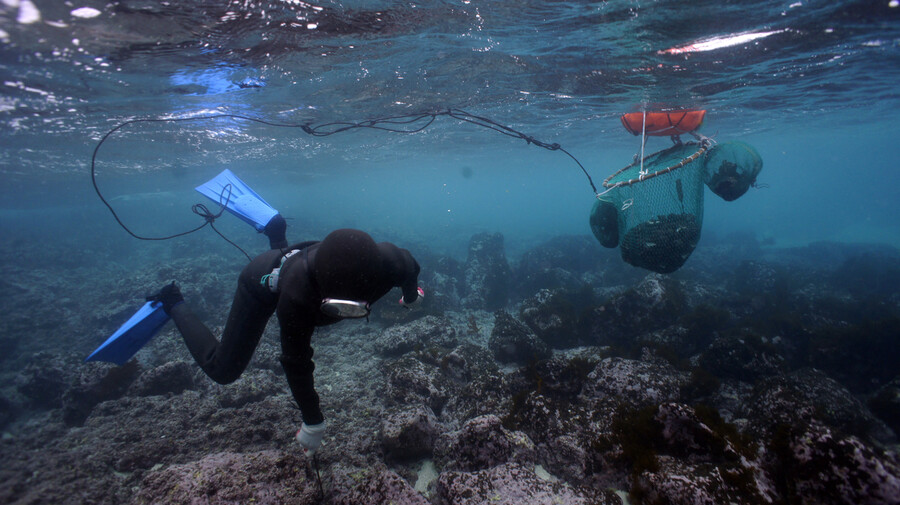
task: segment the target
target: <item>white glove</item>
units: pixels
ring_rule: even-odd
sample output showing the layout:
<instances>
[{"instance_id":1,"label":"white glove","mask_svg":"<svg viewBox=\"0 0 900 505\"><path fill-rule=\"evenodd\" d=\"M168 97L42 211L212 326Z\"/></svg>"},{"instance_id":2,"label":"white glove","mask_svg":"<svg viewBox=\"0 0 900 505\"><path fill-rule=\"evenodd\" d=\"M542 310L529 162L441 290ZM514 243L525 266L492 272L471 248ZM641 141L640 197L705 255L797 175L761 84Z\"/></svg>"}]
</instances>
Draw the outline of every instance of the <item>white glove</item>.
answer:
<instances>
[{"instance_id":1,"label":"white glove","mask_svg":"<svg viewBox=\"0 0 900 505\"><path fill-rule=\"evenodd\" d=\"M298 430L295 437L303 449L307 456L312 457L320 446L323 438L326 427L325 422L311 426L303 423L300 430Z\"/></svg>"},{"instance_id":2,"label":"white glove","mask_svg":"<svg viewBox=\"0 0 900 505\"><path fill-rule=\"evenodd\" d=\"M421 302L425 295L424 291L421 287L417 287L418 296L415 301L411 302L412 303L407 303L402 296L399 302L402 306L406 307L410 307L417 304Z\"/></svg>"}]
</instances>

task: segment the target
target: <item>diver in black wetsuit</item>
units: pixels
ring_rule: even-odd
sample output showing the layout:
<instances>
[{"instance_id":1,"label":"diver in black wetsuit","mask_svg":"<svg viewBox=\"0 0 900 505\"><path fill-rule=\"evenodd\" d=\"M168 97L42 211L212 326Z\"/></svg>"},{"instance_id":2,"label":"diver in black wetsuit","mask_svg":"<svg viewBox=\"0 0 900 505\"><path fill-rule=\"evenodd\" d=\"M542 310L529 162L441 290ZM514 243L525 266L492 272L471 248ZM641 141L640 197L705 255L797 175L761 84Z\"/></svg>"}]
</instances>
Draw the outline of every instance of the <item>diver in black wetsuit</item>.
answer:
<instances>
[{"instance_id":1,"label":"diver in black wetsuit","mask_svg":"<svg viewBox=\"0 0 900 505\"><path fill-rule=\"evenodd\" d=\"M297 439L309 455L314 454L321 442L326 427L314 386L311 338L316 326L330 325L348 317L367 317L371 305L395 287L402 288L401 304L410 305L425 295L416 284L420 266L408 251L386 242L376 244L368 234L359 230L343 229L333 231L320 242L305 242L287 247L284 218L277 214L263 231L269 238L272 249L256 257L243 270L220 343L185 303L179 289L174 282L149 299L161 301L165 310L173 319L193 357L208 376L220 384L228 384L239 378L251 359L271 314L276 313L280 324L282 352L281 361L291 390L300 408L303 421Z\"/></svg>"}]
</instances>

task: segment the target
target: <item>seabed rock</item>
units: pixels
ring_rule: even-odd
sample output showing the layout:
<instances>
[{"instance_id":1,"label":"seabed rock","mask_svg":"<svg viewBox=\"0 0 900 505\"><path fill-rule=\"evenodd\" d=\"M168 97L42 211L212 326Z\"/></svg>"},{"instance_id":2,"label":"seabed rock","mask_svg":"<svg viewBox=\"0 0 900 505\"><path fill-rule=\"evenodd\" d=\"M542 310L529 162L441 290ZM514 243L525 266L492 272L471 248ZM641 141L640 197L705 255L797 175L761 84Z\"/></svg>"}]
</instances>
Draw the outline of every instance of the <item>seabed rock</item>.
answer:
<instances>
[{"instance_id":1,"label":"seabed rock","mask_svg":"<svg viewBox=\"0 0 900 505\"><path fill-rule=\"evenodd\" d=\"M69 378L64 365L48 353L42 352L34 355L31 363L16 375L15 382L18 393L33 407L41 409L57 408L61 406L62 397L69 385Z\"/></svg>"},{"instance_id":2,"label":"seabed rock","mask_svg":"<svg viewBox=\"0 0 900 505\"><path fill-rule=\"evenodd\" d=\"M428 346L436 346L446 348L453 348L457 343L457 334L456 330L447 319L430 315L405 324L392 326L386 329L378 338L375 343L376 351L384 357L396 357L412 351L422 349Z\"/></svg>"},{"instance_id":3,"label":"seabed rock","mask_svg":"<svg viewBox=\"0 0 900 505\"><path fill-rule=\"evenodd\" d=\"M140 367L134 359L122 366L113 366L106 364L100 364L87 368L81 375L77 383L67 390L62 396L63 410L63 418L68 426L81 426L85 421L95 406L102 402L119 398L124 394L140 372Z\"/></svg>"},{"instance_id":4,"label":"seabed rock","mask_svg":"<svg viewBox=\"0 0 900 505\"><path fill-rule=\"evenodd\" d=\"M900 459L895 453L875 451L854 436L847 436L817 422L813 422L804 429L784 427L777 432L769 448L771 471L790 503L843 504L861 504L880 505L897 504L900 499Z\"/></svg>"},{"instance_id":5,"label":"seabed rock","mask_svg":"<svg viewBox=\"0 0 900 505\"><path fill-rule=\"evenodd\" d=\"M802 369L785 376L772 377L760 382L755 388L752 396L747 399L743 408L750 422L749 431L755 435L766 436L781 425L801 426L815 419L844 432L884 443L896 442L896 435L862 403L840 384L816 369Z\"/></svg>"},{"instance_id":6,"label":"seabed rock","mask_svg":"<svg viewBox=\"0 0 900 505\"><path fill-rule=\"evenodd\" d=\"M509 463L489 469L473 472L444 472L439 477L436 490L439 505L510 505L543 504L580 505L621 505L621 500L611 491L588 488L574 487L557 480L546 480L538 476L533 469L516 463Z\"/></svg>"},{"instance_id":7,"label":"seabed rock","mask_svg":"<svg viewBox=\"0 0 900 505\"><path fill-rule=\"evenodd\" d=\"M535 448L528 436L521 432L506 430L497 416L485 415L470 420L459 430L441 435L435 449L435 456L442 469L469 472L488 469L503 463L514 462L526 465L534 465Z\"/></svg>"},{"instance_id":8,"label":"seabed rock","mask_svg":"<svg viewBox=\"0 0 900 505\"><path fill-rule=\"evenodd\" d=\"M495 321L489 342L489 347L495 358L502 363L516 362L521 363L528 363L547 358L552 354L547 344L542 340L527 326L514 318L508 312L500 310L495 315Z\"/></svg>"},{"instance_id":9,"label":"seabed rock","mask_svg":"<svg viewBox=\"0 0 900 505\"><path fill-rule=\"evenodd\" d=\"M319 503L315 476L309 472L309 465L305 458L296 453L269 450L255 453L222 453L212 454L192 463L173 465L161 470L150 472L143 479L140 490L130 505L147 505L163 503L167 505L192 505L205 504L228 505L311 505Z\"/></svg>"},{"instance_id":10,"label":"seabed rock","mask_svg":"<svg viewBox=\"0 0 900 505\"><path fill-rule=\"evenodd\" d=\"M752 382L758 379L779 374L786 369L784 359L775 352L774 348L763 343L758 337L746 336L742 338L733 336L716 338L709 347L700 357L700 366L717 377L735 379L748 382Z\"/></svg>"},{"instance_id":11,"label":"seabed rock","mask_svg":"<svg viewBox=\"0 0 900 505\"><path fill-rule=\"evenodd\" d=\"M891 428L896 435L900 435L900 376L899 376L878 390L868 403L873 412Z\"/></svg>"},{"instance_id":12,"label":"seabed rock","mask_svg":"<svg viewBox=\"0 0 900 505\"><path fill-rule=\"evenodd\" d=\"M194 389L193 371L190 364L186 362L174 361L142 372L128 390L128 395L141 396L147 396L171 394L179 394L186 390Z\"/></svg>"},{"instance_id":13,"label":"seabed rock","mask_svg":"<svg viewBox=\"0 0 900 505\"><path fill-rule=\"evenodd\" d=\"M588 399L598 399L610 398L633 407L640 407L678 400L681 388L687 381L687 375L667 365L619 358L606 358L600 362L588 376L581 394Z\"/></svg>"},{"instance_id":14,"label":"seabed rock","mask_svg":"<svg viewBox=\"0 0 900 505\"><path fill-rule=\"evenodd\" d=\"M464 307L469 309L496 310L505 307L508 301L511 271L505 255L503 235L499 233L493 234L481 233L473 236L469 243L468 255L464 270L464 285L466 290L462 303Z\"/></svg>"},{"instance_id":15,"label":"seabed rock","mask_svg":"<svg viewBox=\"0 0 900 505\"><path fill-rule=\"evenodd\" d=\"M447 401L455 392L458 387L453 381L444 375L439 367L429 363L425 363L410 354L398 359L387 361L382 365L384 372L387 377L387 392L390 398L400 405L414 405L419 404L426 405L439 415Z\"/></svg>"},{"instance_id":16,"label":"seabed rock","mask_svg":"<svg viewBox=\"0 0 900 505\"><path fill-rule=\"evenodd\" d=\"M589 287L586 291L569 290L571 291L541 289L533 296L524 300L520 312L520 319L533 330L538 337L554 349L568 349L582 344L582 334L579 323L582 316L582 311L586 311L586 305L590 304L593 297Z\"/></svg>"},{"instance_id":17,"label":"seabed rock","mask_svg":"<svg viewBox=\"0 0 900 505\"><path fill-rule=\"evenodd\" d=\"M596 345L609 345L627 349L634 345L635 335L641 335L668 327L676 321L679 315L686 310L686 299L680 287L676 282L652 273L631 289L613 297L594 309L589 317L590 334L587 338Z\"/></svg>"},{"instance_id":18,"label":"seabed rock","mask_svg":"<svg viewBox=\"0 0 900 505\"><path fill-rule=\"evenodd\" d=\"M409 461L431 456L434 444L440 433L441 428L432 410L426 406L419 405L406 408L387 417L382 424L381 436L386 459L394 461Z\"/></svg>"},{"instance_id":19,"label":"seabed rock","mask_svg":"<svg viewBox=\"0 0 900 505\"><path fill-rule=\"evenodd\" d=\"M382 465L378 465L374 467L362 469L338 467L334 469L332 488L329 504L334 505L390 504L399 505L431 505L431 503L401 476Z\"/></svg>"}]
</instances>

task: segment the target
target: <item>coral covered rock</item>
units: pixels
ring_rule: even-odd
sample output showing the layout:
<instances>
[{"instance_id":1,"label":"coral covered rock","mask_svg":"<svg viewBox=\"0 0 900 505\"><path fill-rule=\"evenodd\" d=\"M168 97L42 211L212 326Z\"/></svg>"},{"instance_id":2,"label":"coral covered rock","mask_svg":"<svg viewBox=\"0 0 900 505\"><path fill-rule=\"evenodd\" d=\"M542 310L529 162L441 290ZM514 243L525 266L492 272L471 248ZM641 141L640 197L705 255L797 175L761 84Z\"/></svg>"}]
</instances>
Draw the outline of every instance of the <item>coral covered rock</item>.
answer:
<instances>
[{"instance_id":1,"label":"coral covered rock","mask_svg":"<svg viewBox=\"0 0 900 505\"><path fill-rule=\"evenodd\" d=\"M395 357L417 349L421 349L427 346L437 346L447 348L453 348L457 342L456 330L447 319L429 315L417 320L404 324L392 326L385 330L378 338L375 343L376 349L381 355L388 357Z\"/></svg>"},{"instance_id":2,"label":"coral covered rock","mask_svg":"<svg viewBox=\"0 0 900 505\"><path fill-rule=\"evenodd\" d=\"M508 301L511 271L505 255L503 235L499 234L480 233L473 236L469 242L468 255L464 269L464 279L465 293L462 302L464 307L471 309L496 310L505 307Z\"/></svg>"},{"instance_id":3,"label":"coral covered rock","mask_svg":"<svg viewBox=\"0 0 900 505\"><path fill-rule=\"evenodd\" d=\"M550 357L551 352L546 343L537 337L532 330L505 311L498 311L495 315L495 321L489 342L489 347L494 356L498 361L506 363L510 362L527 363Z\"/></svg>"},{"instance_id":4,"label":"coral covered rock","mask_svg":"<svg viewBox=\"0 0 900 505\"><path fill-rule=\"evenodd\" d=\"M533 470L515 463L511 463L476 472L445 472L440 475L437 486L438 501L443 505L479 505L483 504L510 505L543 504L588 505L621 505L621 500L611 491L574 487L557 480L546 480L538 476Z\"/></svg>"},{"instance_id":5,"label":"coral covered rock","mask_svg":"<svg viewBox=\"0 0 900 505\"><path fill-rule=\"evenodd\" d=\"M497 416L485 415L470 420L459 430L441 435L435 449L435 456L442 467L449 470L472 471L484 470L508 462L515 462L526 465L534 463L534 445L525 433L506 430Z\"/></svg>"},{"instance_id":6,"label":"coral covered rock","mask_svg":"<svg viewBox=\"0 0 900 505\"><path fill-rule=\"evenodd\" d=\"M632 348L636 336L664 328L674 323L679 315L687 308L684 296L677 283L652 273L633 288L608 300L592 311L590 318L590 340L599 345L610 345L628 349Z\"/></svg>"},{"instance_id":7,"label":"coral covered rock","mask_svg":"<svg viewBox=\"0 0 900 505\"><path fill-rule=\"evenodd\" d=\"M423 404L428 406L435 412L439 414L449 398L458 386L445 376L437 366L423 362L410 354L398 359L383 363L383 369L387 377L387 391L389 396L401 405L412 404Z\"/></svg>"},{"instance_id":8,"label":"coral covered rock","mask_svg":"<svg viewBox=\"0 0 900 505\"><path fill-rule=\"evenodd\" d=\"M406 408L390 415L384 420L382 425L381 436L386 458L395 461L407 461L417 459L431 455L434 443L440 433L440 427L432 410L423 404Z\"/></svg>"},{"instance_id":9,"label":"coral covered rock","mask_svg":"<svg viewBox=\"0 0 900 505\"><path fill-rule=\"evenodd\" d=\"M524 300L520 312L520 319L534 331L536 335L554 349L564 349L573 347L582 343L582 335L580 321L582 314L593 299L592 292L588 286L585 290L574 289L569 291L541 289L535 295Z\"/></svg>"},{"instance_id":10,"label":"coral covered rock","mask_svg":"<svg viewBox=\"0 0 900 505\"><path fill-rule=\"evenodd\" d=\"M192 463L173 465L161 470L148 473L143 479L140 490L132 501L132 505L147 505L159 503L170 505L193 505L202 504L235 505L255 504L264 505L310 505L318 503L318 489L306 459L298 454L270 450L256 453L222 453L212 454Z\"/></svg>"},{"instance_id":11,"label":"coral covered rock","mask_svg":"<svg viewBox=\"0 0 900 505\"><path fill-rule=\"evenodd\" d=\"M430 505L429 501L412 487L409 483L396 473L386 468L381 464L372 468L361 469L349 468L338 468L334 473L330 503L337 505L358 505L362 504L383 505Z\"/></svg>"},{"instance_id":12,"label":"coral covered rock","mask_svg":"<svg viewBox=\"0 0 900 505\"><path fill-rule=\"evenodd\" d=\"M762 381L755 387L752 396L747 399L743 408L750 422L749 431L757 436L770 433L780 425L801 426L815 418L827 425L858 436L890 443L895 439L894 434L843 386L816 369L802 369L786 376L772 377Z\"/></svg>"},{"instance_id":13,"label":"coral covered rock","mask_svg":"<svg viewBox=\"0 0 900 505\"><path fill-rule=\"evenodd\" d=\"M118 398L124 394L140 372L140 367L134 359L122 366L112 366L108 364L100 364L84 369L76 383L64 393L62 400L64 421L71 426L81 426L94 407L101 402Z\"/></svg>"},{"instance_id":14,"label":"coral covered rock","mask_svg":"<svg viewBox=\"0 0 900 505\"><path fill-rule=\"evenodd\" d=\"M900 459L895 453L875 451L855 437L843 435L822 424L814 422L805 428L785 428L777 432L769 448L771 471L776 483L785 495L789 503L844 504L864 504L879 505L896 504L900 495Z\"/></svg>"},{"instance_id":15,"label":"coral covered rock","mask_svg":"<svg viewBox=\"0 0 900 505\"><path fill-rule=\"evenodd\" d=\"M663 364L617 358L606 358L600 362L589 375L582 390L582 396L588 399L614 398L618 401L636 407L658 404L662 402L675 401L679 398L681 388L687 381L687 375Z\"/></svg>"},{"instance_id":16,"label":"coral covered rock","mask_svg":"<svg viewBox=\"0 0 900 505\"><path fill-rule=\"evenodd\" d=\"M163 395L169 393L178 394L194 387L192 366L186 362L173 361L157 367L144 371L130 387L128 393L137 396Z\"/></svg>"}]
</instances>

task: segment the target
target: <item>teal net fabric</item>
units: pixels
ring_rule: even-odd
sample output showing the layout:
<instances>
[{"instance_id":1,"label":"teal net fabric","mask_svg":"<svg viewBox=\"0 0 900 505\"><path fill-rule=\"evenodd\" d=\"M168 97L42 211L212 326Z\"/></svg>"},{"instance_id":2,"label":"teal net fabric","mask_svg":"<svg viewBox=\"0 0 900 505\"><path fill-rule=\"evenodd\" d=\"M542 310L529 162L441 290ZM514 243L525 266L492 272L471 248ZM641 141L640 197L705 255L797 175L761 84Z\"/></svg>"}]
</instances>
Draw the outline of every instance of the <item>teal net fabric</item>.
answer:
<instances>
[{"instance_id":1,"label":"teal net fabric","mask_svg":"<svg viewBox=\"0 0 900 505\"><path fill-rule=\"evenodd\" d=\"M702 150L697 143L685 143L645 157L643 169L646 174L645 179L616 187L600 197L601 203L594 206L591 218L592 230L607 231L613 226L609 221L609 204L615 206L617 217L618 244L624 261L638 267L661 273L670 273L681 267L691 254L699 241L703 216L703 187L707 176L703 154L681 166L664 173L649 177L655 173L677 165ZM640 162L622 170L605 181L603 186L610 187L618 183L640 178L641 172Z\"/></svg>"},{"instance_id":2,"label":"teal net fabric","mask_svg":"<svg viewBox=\"0 0 900 505\"><path fill-rule=\"evenodd\" d=\"M737 141L732 141L718 144L711 148L706 156L706 185L716 194L727 201L732 201L740 197L755 183L756 179L762 168L762 160L755 148L743 142Z\"/></svg>"}]
</instances>

